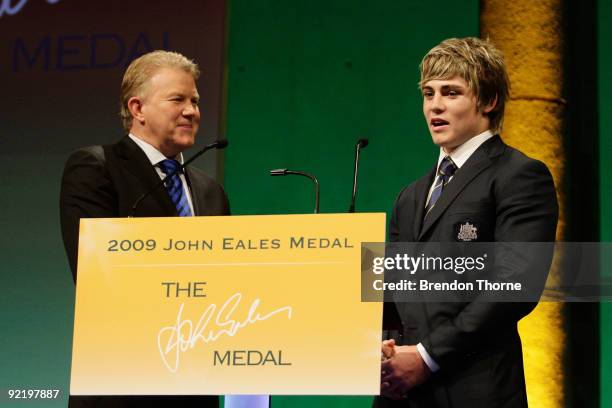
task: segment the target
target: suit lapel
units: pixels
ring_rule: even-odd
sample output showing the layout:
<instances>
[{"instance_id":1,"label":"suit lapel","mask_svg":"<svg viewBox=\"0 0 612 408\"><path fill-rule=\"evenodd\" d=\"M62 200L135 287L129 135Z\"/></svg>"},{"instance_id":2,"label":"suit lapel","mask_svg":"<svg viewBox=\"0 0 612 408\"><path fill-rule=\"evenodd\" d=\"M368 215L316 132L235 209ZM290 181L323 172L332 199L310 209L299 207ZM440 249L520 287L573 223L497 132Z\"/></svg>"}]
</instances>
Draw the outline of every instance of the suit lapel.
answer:
<instances>
[{"instance_id":1,"label":"suit lapel","mask_svg":"<svg viewBox=\"0 0 612 408\"><path fill-rule=\"evenodd\" d=\"M129 137L125 137L116 145L118 157L120 157L125 168L137 178L142 183L142 193L150 191L150 199L156 200L168 216L177 216L176 208L172 202L163 185L158 185L160 182L160 178L149 160L145 154ZM142 206L146 206L146 199Z\"/></svg>"},{"instance_id":2,"label":"suit lapel","mask_svg":"<svg viewBox=\"0 0 612 408\"><path fill-rule=\"evenodd\" d=\"M198 183L191 183L194 178L193 171L188 167L186 167L185 175L190 189L194 213L195 216L204 215L208 215L202 211L206 208L204 201L204 194L197 187L193 187Z\"/></svg>"},{"instance_id":3,"label":"suit lapel","mask_svg":"<svg viewBox=\"0 0 612 408\"><path fill-rule=\"evenodd\" d=\"M455 174L453 178L445 187L440 197L423 222L423 226L418 237L419 242L429 230L457 197L472 180L485 169L491 165L491 157L499 153L503 150L503 143L500 138L496 135L481 145L470 157L466 162Z\"/></svg>"},{"instance_id":4,"label":"suit lapel","mask_svg":"<svg viewBox=\"0 0 612 408\"><path fill-rule=\"evenodd\" d=\"M422 227L426 201L429 190L437 171L437 164L430 171L427 175L419 180L415 188L416 202L415 217L413 225L414 227L413 236L413 240L417 240Z\"/></svg>"}]
</instances>

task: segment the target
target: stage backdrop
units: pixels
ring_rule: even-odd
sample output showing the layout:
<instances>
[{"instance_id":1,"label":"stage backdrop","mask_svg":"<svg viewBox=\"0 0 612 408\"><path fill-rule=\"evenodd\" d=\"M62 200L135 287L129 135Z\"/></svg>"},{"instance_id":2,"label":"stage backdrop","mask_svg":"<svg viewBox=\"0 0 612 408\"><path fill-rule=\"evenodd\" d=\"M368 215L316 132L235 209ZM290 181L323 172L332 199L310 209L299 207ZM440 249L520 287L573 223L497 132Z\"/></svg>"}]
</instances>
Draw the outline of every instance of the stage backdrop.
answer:
<instances>
[{"instance_id":1,"label":"stage backdrop","mask_svg":"<svg viewBox=\"0 0 612 408\"><path fill-rule=\"evenodd\" d=\"M377 2L348 0L262 1L235 0L231 2L229 25L227 134L231 144L225 154L225 185L231 197L233 214L305 213L314 211L313 184L303 176L270 177L267 170L284 167L314 173L321 183L321 212L347 212L350 203L355 142L360 138L369 137L370 145L362 151L357 211L390 211L399 190L435 166L438 151L433 145L422 114L422 98L418 87L420 59L429 49L445 38L479 35L479 1L440 1L433 6L421 1L382 0ZM282 397L272 397L273 407L370 407L371 397ZM339 347L352 339L329 339Z\"/></svg>"},{"instance_id":2,"label":"stage backdrop","mask_svg":"<svg viewBox=\"0 0 612 408\"><path fill-rule=\"evenodd\" d=\"M598 84L599 120L600 204L600 240L606 242L612 242L612 161L610 156L612 152L612 102L609 97L608 91L612 92L612 79L609 74L612 70L612 49L609 44L612 37L612 26L609 22L612 17L612 3L603 1L598 1L598 22ZM612 303L602 303L601 308L600 322L601 328L601 335L600 339L601 349L601 400L600 404L601 408L612 406L612 359ZM612 265L605 265L601 276L611 282L612 278Z\"/></svg>"},{"instance_id":3,"label":"stage backdrop","mask_svg":"<svg viewBox=\"0 0 612 408\"><path fill-rule=\"evenodd\" d=\"M371 143L363 152L357 211L389 211L398 191L430 168L436 155L420 112L421 99L417 88L419 59L432 46L445 37L478 35L478 1L442 1L432 5L417 0L368 2L364 1L258 1L234 0L228 7L228 49L223 48L227 7L224 0L157 2L142 1L0 0L0 152L2 197L0 201L1 248L0 301L0 399L5 397L7 388L59 388L64 394L61 400L44 403L44 407L66 407L70 361L74 289L61 241L58 211L59 185L63 164L70 151L79 146L111 142L122 136L117 104L121 73L132 58L157 47L181 51L198 61L204 73L198 84L202 97L200 143L226 133L231 142L225 164L225 182L235 214L304 213L313 211L312 185L302 178L272 178L266 174L270 168L285 167L316 173L321 182L321 211L340 212L348 210L355 141L367 136ZM612 105L606 97L611 87L612 54L610 48L612 8L605 2L598 3L601 240L612 240L612 187L611 183ZM601 307L601 407L612 406L612 393L607 386L612 380L612 308L608 304ZM369 406L369 398L274 397L274 406ZM222 175L217 157L209 155L196 164L217 178ZM22 402L19 407L38 407L41 402ZM224 51L228 53L226 71L221 70ZM222 102L227 82L227 105Z\"/></svg>"},{"instance_id":4,"label":"stage backdrop","mask_svg":"<svg viewBox=\"0 0 612 408\"><path fill-rule=\"evenodd\" d=\"M6 406L6 388L52 388L62 390L62 398L55 402L20 402L19 407L65 407L68 388L73 317L74 287L67 264L61 239L58 208L60 179L64 162L71 151L81 146L114 142L124 135L119 116L119 89L123 71L132 59L155 48L180 51L198 62L203 73L198 85L201 96L202 124L198 143L217 138L220 114L226 6L224 0L155 2L143 0L119 1L36 0L9 1L0 1L0 152L2 197L0 203L1 288L0 301L0 406ZM216 173L215 155L209 155L196 164L212 175Z\"/></svg>"}]
</instances>

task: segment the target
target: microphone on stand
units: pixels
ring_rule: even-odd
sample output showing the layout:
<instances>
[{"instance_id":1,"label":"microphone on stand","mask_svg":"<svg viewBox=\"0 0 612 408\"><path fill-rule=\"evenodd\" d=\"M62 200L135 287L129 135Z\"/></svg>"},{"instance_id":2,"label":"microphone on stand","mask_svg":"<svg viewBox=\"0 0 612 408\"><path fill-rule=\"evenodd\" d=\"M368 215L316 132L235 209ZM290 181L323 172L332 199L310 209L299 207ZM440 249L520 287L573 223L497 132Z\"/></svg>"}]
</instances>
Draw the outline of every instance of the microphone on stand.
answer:
<instances>
[{"instance_id":1,"label":"microphone on stand","mask_svg":"<svg viewBox=\"0 0 612 408\"><path fill-rule=\"evenodd\" d=\"M145 198L146 198L159 187L165 184L166 180L172 177L176 174L183 171L186 167L189 164L199 157L207 151L213 149L223 149L228 146L229 142L225 139L220 139L204 147L178 168L175 171L171 172L161 179L159 183L154 187L140 196L134 203L131 209L129 217L134 217L135 214L138 207Z\"/></svg>"},{"instance_id":2,"label":"microphone on stand","mask_svg":"<svg viewBox=\"0 0 612 408\"><path fill-rule=\"evenodd\" d=\"M315 208L314 213L317 214L319 213L319 182L315 176L304 172L285 169L274 169L269 172L271 176L299 175L309 178L314 183L315 189Z\"/></svg>"},{"instance_id":3,"label":"microphone on stand","mask_svg":"<svg viewBox=\"0 0 612 408\"><path fill-rule=\"evenodd\" d=\"M360 154L360 150L368 146L369 142L368 138L363 138L359 139L356 145L355 160L354 169L353 186L351 203L348 212L353 214L355 211L355 204L357 189L358 171Z\"/></svg>"}]
</instances>

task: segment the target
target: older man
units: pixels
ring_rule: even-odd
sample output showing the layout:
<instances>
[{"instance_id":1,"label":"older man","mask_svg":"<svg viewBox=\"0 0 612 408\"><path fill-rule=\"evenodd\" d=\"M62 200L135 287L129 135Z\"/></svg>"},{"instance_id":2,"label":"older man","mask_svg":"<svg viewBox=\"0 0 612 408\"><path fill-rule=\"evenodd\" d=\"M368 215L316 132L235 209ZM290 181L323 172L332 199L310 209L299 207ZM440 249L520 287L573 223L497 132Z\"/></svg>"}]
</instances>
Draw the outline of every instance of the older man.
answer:
<instances>
[{"instance_id":1,"label":"older man","mask_svg":"<svg viewBox=\"0 0 612 408\"><path fill-rule=\"evenodd\" d=\"M76 283L79 224L81 218L123 217L131 215L133 205L144 193L151 192L137 207L134 216L146 217L206 215L229 215L229 203L222 187L216 182L197 169L188 167L184 172L180 170L183 161L182 152L194 144L200 120L199 97L195 82L200 74L197 65L182 55L174 52L154 51L133 61L127 69L122 80L120 102L123 125L127 135L114 145L84 147L70 155L65 167L62 182L60 204L62 234L72 273ZM72 397L69 406L98 407L188 407L218 406L218 397ZM177 173L160 186L160 179L179 169Z\"/></svg>"}]
</instances>

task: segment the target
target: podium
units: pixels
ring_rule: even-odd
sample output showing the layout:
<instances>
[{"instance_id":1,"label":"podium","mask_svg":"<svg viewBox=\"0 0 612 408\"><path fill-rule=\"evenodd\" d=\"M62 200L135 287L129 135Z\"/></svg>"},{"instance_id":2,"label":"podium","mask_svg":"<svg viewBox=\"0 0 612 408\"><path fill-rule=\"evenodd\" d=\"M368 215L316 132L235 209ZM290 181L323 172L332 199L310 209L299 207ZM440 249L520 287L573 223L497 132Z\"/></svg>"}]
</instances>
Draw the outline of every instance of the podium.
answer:
<instances>
[{"instance_id":1,"label":"podium","mask_svg":"<svg viewBox=\"0 0 612 408\"><path fill-rule=\"evenodd\" d=\"M218 395L222 394L323 395L378 395L380 380L380 348L382 325L382 303L360 301L361 242L381 242L385 240L385 214L336 214L163 218L81 219L70 395Z\"/></svg>"}]
</instances>

